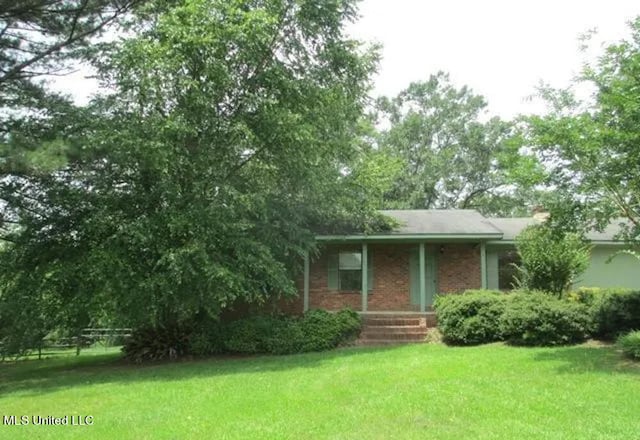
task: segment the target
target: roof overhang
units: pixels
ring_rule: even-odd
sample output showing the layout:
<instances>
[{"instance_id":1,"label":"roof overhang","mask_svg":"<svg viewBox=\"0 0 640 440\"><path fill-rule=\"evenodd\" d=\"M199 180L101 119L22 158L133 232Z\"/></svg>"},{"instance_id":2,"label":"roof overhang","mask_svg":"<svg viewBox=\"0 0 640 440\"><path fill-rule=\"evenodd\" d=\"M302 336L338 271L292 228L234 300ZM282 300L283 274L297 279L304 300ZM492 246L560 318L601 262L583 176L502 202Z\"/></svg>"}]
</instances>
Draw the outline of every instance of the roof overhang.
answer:
<instances>
[{"instance_id":1,"label":"roof overhang","mask_svg":"<svg viewBox=\"0 0 640 440\"><path fill-rule=\"evenodd\" d=\"M611 246L624 246L629 244L623 241L607 240L587 240L587 244L588 243L592 245ZM509 239L507 240L493 240L487 241L487 245L509 245L513 246L516 245L516 240Z\"/></svg>"},{"instance_id":2,"label":"roof overhang","mask_svg":"<svg viewBox=\"0 0 640 440\"><path fill-rule=\"evenodd\" d=\"M375 241L385 242L430 241L434 242L457 241L480 241L501 240L502 234L476 234L377 234L367 235L363 234L347 235L322 235L316 236L316 241L327 242L366 242Z\"/></svg>"}]
</instances>

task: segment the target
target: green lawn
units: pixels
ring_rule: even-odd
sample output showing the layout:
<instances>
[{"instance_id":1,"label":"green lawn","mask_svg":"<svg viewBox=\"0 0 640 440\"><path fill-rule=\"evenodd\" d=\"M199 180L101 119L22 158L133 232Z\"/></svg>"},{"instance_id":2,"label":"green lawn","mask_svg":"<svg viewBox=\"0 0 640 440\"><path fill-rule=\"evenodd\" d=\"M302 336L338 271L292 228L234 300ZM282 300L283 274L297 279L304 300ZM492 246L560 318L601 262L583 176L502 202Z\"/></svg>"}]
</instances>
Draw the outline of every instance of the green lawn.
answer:
<instances>
[{"instance_id":1,"label":"green lawn","mask_svg":"<svg viewBox=\"0 0 640 440\"><path fill-rule=\"evenodd\" d=\"M93 350L77 358L73 356L0 365L0 415L93 415L93 426L0 426L0 439L90 438L94 439L279 438L303 439L324 438L383 439L395 438L438 439L634 439L640 437L640 366L624 361L613 348L588 345L547 349L514 348L496 344L469 348L452 348L440 345L420 345L373 349L346 349L325 353L290 356L207 360L137 367L121 363L118 353Z\"/></svg>"}]
</instances>

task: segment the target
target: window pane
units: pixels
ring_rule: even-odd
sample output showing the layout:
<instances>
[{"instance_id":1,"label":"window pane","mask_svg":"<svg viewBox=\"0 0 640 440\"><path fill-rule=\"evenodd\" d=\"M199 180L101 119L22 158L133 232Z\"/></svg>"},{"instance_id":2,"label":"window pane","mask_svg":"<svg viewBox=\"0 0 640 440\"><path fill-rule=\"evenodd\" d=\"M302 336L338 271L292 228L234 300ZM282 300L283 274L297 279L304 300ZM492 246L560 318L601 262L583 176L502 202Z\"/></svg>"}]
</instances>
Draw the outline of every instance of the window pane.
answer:
<instances>
[{"instance_id":1,"label":"window pane","mask_svg":"<svg viewBox=\"0 0 640 440\"><path fill-rule=\"evenodd\" d=\"M356 291L362 289L362 270L339 270L339 290L352 290Z\"/></svg>"},{"instance_id":2,"label":"window pane","mask_svg":"<svg viewBox=\"0 0 640 440\"><path fill-rule=\"evenodd\" d=\"M361 265L361 252L351 252L353 253L345 252L341 252L339 255L339 269L352 270L361 270L362 266Z\"/></svg>"}]
</instances>

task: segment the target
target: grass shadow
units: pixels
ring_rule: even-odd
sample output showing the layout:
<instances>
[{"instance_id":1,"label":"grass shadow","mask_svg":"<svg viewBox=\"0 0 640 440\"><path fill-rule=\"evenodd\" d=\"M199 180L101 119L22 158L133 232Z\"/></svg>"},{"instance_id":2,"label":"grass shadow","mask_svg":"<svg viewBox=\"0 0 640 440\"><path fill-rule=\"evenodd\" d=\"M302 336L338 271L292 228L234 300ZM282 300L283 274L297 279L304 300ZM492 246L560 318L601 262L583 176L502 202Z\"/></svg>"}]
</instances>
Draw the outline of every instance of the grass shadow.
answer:
<instances>
[{"instance_id":1,"label":"grass shadow","mask_svg":"<svg viewBox=\"0 0 640 440\"><path fill-rule=\"evenodd\" d=\"M192 378L244 374L264 371L275 372L296 369L314 368L340 358L364 357L385 351L402 349L403 346L385 346L381 347L349 347L330 351L280 356L223 356L198 359L160 362L138 365L124 361L120 353L111 353L61 357L40 360L34 359L0 363L0 396L10 393L18 392L30 395L41 395L61 389L107 383L131 383L143 381L156 381L163 382L178 381Z\"/></svg>"},{"instance_id":2,"label":"grass shadow","mask_svg":"<svg viewBox=\"0 0 640 440\"><path fill-rule=\"evenodd\" d=\"M623 374L640 375L640 363L632 361L624 357L622 354L614 345L590 342L581 345L575 346L560 347L539 352L534 355L534 360L539 361L557 363L556 371L561 374L581 374L590 373Z\"/></svg>"}]
</instances>

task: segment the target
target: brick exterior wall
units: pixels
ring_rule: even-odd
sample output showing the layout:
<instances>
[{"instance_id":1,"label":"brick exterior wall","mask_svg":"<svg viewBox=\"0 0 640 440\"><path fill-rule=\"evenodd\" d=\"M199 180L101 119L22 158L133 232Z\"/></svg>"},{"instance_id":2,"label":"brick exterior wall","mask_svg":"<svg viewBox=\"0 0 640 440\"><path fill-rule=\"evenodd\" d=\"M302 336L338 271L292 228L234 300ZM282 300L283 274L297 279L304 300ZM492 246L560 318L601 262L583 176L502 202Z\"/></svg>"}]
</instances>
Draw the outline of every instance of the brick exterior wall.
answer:
<instances>
[{"instance_id":1,"label":"brick exterior wall","mask_svg":"<svg viewBox=\"0 0 640 440\"><path fill-rule=\"evenodd\" d=\"M361 246L337 246L323 250L317 258L310 265L309 294L309 307L312 309L322 308L328 310L337 310L348 307L354 310L361 310L362 302L361 291L337 291L328 289L328 259L329 249L333 250L348 251L356 251L361 250Z\"/></svg>"},{"instance_id":2,"label":"brick exterior wall","mask_svg":"<svg viewBox=\"0 0 640 440\"><path fill-rule=\"evenodd\" d=\"M409 259L411 245L382 245L370 244L369 249L373 267L373 289L368 292L368 311L384 311L391 310L398 311L411 310L409 291ZM310 264L309 297L310 308L321 308L329 310L337 310L347 307L360 311L362 307L362 297L360 291L340 291L328 289L328 269L327 264L329 251L360 251L362 246L334 246L324 250L317 259Z\"/></svg>"},{"instance_id":3,"label":"brick exterior wall","mask_svg":"<svg viewBox=\"0 0 640 440\"><path fill-rule=\"evenodd\" d=\"M368 245L373 259L373 289L368 296L368 311L408 311L415 310L410 301L410 285L409 262L412 245L396 245L387 244L383 245Z\"/></svg>"},{"instance_id":4,"label":"brick exterior wall","mask_svg":"<svg viewBox=\"0 0 640 440\"><path fill-rule=\"evenodd\" d=\"M480 245L476 244L462 243L464 244L447 244L438 248L440 251L438 255L438 293L456 293L461 292L467 289L480 289L482 284L481 277Z\"/></svg>"},{"instance_id":5,"label":"brick exterior wall","mask_svg":"<svg viewBox=\"0 0 640 440\"><path fill-rule=\"evenodd\" d=\"M370 255L373 261L373 287L368 296L368 311L417 311L419 306L411 304L409 263L411 250L417 247L417 244L369 244ZM468 289L481 287L480 256L479 244L437 244L438 293L453 293ZM347 292L328 289L328 251L342 251L361 250L361 245L336 245L325 249L316 259L310 262L309 297L310 309L338 310L347 307L357 311L361 310L362 300L360 291ZM296 283L300 292L299 296L282 304L280 308L286 313L301 313L303 308L303 280L301 275Z\"/></svg>"}]
</instances>

